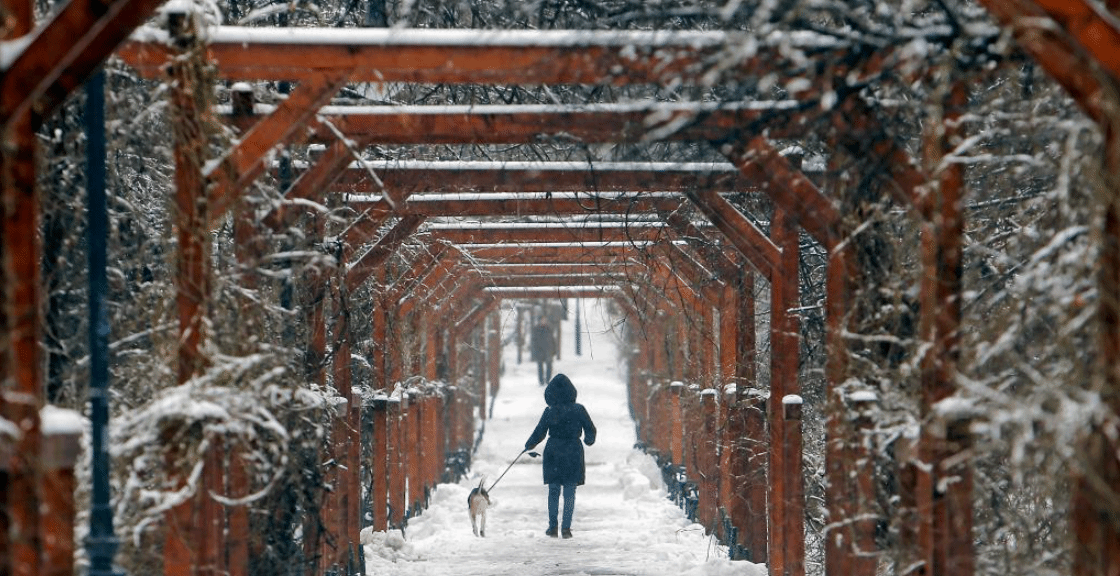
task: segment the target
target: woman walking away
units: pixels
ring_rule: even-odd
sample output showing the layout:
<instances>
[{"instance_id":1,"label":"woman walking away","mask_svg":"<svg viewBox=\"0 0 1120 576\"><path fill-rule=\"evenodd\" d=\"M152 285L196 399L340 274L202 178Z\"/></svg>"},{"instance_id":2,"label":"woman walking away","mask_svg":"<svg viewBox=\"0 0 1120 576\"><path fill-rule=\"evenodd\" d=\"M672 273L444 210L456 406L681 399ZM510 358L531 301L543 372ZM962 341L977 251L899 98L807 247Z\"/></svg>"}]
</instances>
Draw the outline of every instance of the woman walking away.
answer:
<instances>
[{"instance_id":1,"label":"woman walking away","mask_svg":"<svg viewBox=\"0 0 1120 576\"><path fill-rule=\"evenodd\" d=\"M562 522L559 527L563 538L572 538L571 525L574 512L576 487L585 483L584 447L580 444L581 431L585 445L592 446L596 438L596 428L583 405L576 403L577 391L568 377L563 374L558 374L549 381L543 394L547 405L536 427L525 445L525 450L531 450L548 435L548 439L543 452L543 481L548 487L548 507L549 521L546 536L557 537L559 498L562 490L564 498Z\"/></svg>"}]
</instances>

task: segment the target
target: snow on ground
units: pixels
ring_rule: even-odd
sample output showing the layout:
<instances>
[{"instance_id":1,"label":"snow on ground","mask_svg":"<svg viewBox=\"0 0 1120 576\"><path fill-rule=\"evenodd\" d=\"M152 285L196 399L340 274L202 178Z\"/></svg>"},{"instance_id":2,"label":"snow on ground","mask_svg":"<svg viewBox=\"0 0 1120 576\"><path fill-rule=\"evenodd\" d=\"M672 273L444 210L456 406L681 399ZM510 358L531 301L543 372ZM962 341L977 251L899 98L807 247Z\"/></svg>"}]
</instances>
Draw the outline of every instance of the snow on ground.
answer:
<instances>
[{"instance_id":1,"label":"snow on ground","mask_svg":"<svg viewBox=\"0 0 1120 576\"><path fill-rule=\"evenodd\" d=\"M627 404L623 370L605 312L593 301L584 301L582 356L574 354L574 314L562 323L561 358L553 368L570 376L599 432L597 444L586 448L587 484L577 490L572 540L547 538L546 487L542 484L540 459L522 456L492 491L485 539L473 537L466 502L469 491L484 477L489 487L519 454L545 406L542 387L536 383L536 366L525 351L520 365L512 342L504 352L505 373L469 475L457 484L441 484L434 492L428 509L410 521L405 532L362 532L368 574L448 576L493 575L541 576L548 575L611 575L764 576L765 566L727 560L727 551L669 501L654 459L633 448L636 439ZM505 332L513 330L507 317Z\"/></svg>"}]
</instances>

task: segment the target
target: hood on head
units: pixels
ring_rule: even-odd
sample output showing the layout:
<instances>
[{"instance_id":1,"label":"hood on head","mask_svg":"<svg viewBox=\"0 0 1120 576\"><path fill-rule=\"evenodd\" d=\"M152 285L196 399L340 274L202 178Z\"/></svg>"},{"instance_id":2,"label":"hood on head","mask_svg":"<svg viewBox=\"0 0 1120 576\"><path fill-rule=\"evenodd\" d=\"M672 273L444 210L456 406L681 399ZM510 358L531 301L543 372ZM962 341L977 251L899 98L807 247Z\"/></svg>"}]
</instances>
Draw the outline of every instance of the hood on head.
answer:
<instances>
[{"instance_id":1,"label":"hood on head","mask_svg":"<svg viewBox=\"0 0 1120 576\"><path fill-rule=\"evenodd\" d=\"M556 374L551 380L545 389L544 396L547 405L552 406L569 403L574 403L577 397L577 393L576 389L568 377L563 374Z\"/></svg>"}]
</instances>

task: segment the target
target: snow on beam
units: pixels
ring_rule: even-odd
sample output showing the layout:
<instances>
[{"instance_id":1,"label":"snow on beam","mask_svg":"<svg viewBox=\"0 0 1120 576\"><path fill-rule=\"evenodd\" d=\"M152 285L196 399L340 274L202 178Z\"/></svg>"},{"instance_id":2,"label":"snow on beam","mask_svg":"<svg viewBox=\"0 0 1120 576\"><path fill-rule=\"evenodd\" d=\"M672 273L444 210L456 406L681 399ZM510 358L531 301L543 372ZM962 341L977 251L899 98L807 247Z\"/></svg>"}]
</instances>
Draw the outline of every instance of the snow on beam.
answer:
<instances>
[{"instance_id":1,"label":"snow on beam","mask_svg":"<svg viewBox=\"0 0 1120 576\"><path fill-rule=\"evenodd\" d=\"M645 267L635 262L626 261L622 262L588 263L548 263L502 264L482 263L475 268L485 276L505 276L505 277L561 274L570 275L603 273L619 276L626 276L642 271Z\"/></svg>"},{"instance_id":2,"label":"snow on beam","mask_svg":"<svg viewBox=\"0 0 1120 576\"><path fill-rule=\"evenodd\" d=\"M632 196L601 199L585 195L581 198L547 197L534 198L460 199L437 198L432 200L412 199L395 211L384 202L348 202L347 207L374 219L392 214L403 215L475 217L486 216L538 216L604 214L610 213L627 214L644 212L673 211L681 205L681 197L642 194Z\"/></svg>"},{"instance_id":3,"label":"snow on beam","mask_svg":"<svg viewBox=\"0 0 1120 576\"><path fill-rule=\"evenodd\" d=\"M563 275L541 276L487 276L486 280L491 287L502 288L537 288L560 287L570 288L592 286L615 286L621 283L631 283L628 278L608 275L585 275L567 276Z\"/></svg>"},{"instance_id":4,"label":"snow on beam","mask_svg":"<svg viewBox=\"0 0 1120 576\"><path fill-rule=\"evenodd\" d=\"M484 288L483 292L493 297L501 299L533 299L556 298L604 298L613 297L619 293L621 289L615 286L593 286L589 287L564 287L542 288Z\"/></svg>"},{"instance_id":5,"label":"snow on beam","mask_svg":"<svg viewBox=\"0 0 1120 576\"><path fill-rule=\"evenodd\" d=\"M475 260L506 264L526 263L530 264L539 263L593 264L614 262L619 263L630 261L638 255L639 250L636 246L627 243L599 244L550 245L542 244L477 246L465 251Z\"/></svg>"},{"instance_id":6,"label":"snow on beam","mask_svg":"<svg viewBox=\"0 0 1120 576\"><path fill-rule=\"evenodd\" d=\"M426 192L458 192L573 191L681 191L702 187L720 190L744 190L756 184L728 163L701 163L637 162L631 163L533 162L364 162L353 164L342 172L331 188L336 190L356 192L380 192L383 188L398 191L408 191L414 194ZM375 182L371 176L371 170L381 182Z\"/></svg>"},{"instance_id":7,"label":"snow on beam","mask_svg":"<svg viewBox=\"0 0 1120 576\"><path fill-rule=\"evenodd\" d=\"M428 229L424 235L432 240L463 244L491 243L500 240L506 242L557 242L652 241L664 236L666 232L663 226L616 225L612 226L523 226L497 227L452 227Z\"/></svg>"},{"instance_id":8,"label":"snow on beam","mask_svg":"<svg viewBox=\"0 0 1120 576\"><path fill-rule=\"evenodd\" d=\"M237 80L296 80L307 74L335 67L354 68L354 82L476 83L517 84L676 84L708 85L772 73L781 62L793 69L804 51L843 53L849 46L833 37L804 33L759 38L739 32L649 31L473 30L214 27L208 30L208 57L223 78ZM156 78L171 55L164 30L148 28L137 33L118 53L125 61L149 78Z\"/></svg>"},{"instance_id":9,"label":"snow on beam","mask_svg":"<svg viewBox=\"0 0 1120 576\"><path fill-rule=\"evenodd\" d=\"M538 143L544 140L591 143L631 143L661 141L719 141L734 132L756 133L765 129L770 137L776 139L803 136L810 120L794 100L741 103L695 102L642 102L634 104L426 106L328 106L321 109L308 137L309 143L331 143L341 134L348 138L380 144L489 144ZM252 126L253 118L226 116L225 121L244 130ZM267 112L270 107L258 106L259 112Z\"/></svg>"}]
</instances>

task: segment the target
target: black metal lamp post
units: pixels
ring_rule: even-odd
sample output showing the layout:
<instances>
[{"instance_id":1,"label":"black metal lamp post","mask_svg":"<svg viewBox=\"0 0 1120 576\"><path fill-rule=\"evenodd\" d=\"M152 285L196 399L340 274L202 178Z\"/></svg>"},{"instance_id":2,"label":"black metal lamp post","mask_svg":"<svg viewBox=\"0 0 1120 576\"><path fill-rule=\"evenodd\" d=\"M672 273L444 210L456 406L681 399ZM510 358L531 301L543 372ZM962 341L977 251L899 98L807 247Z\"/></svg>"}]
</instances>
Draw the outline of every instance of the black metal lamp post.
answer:
<instances>
[{"instance_id":1,"label":"black metal lamp post","mask_svg":"<svg viewBox=\"0 0 1120 576\"><path fill-rule=\"evenodd\" d=\"M91 367L90 382L92 487L91 498L90 531L85 541L87 553L90 561L89 576L123 576L123 572L113 567L113 560L119 544L113 529L113 513L110 500L108 439L109 401L108 344L109 326L105 305L107 286L106 263L108 221L105 187L104 80L104 71L98 71L86 84L85 126L87 134L87 186L89 297L89 332Z\"/></svg>"}]
</instances>

